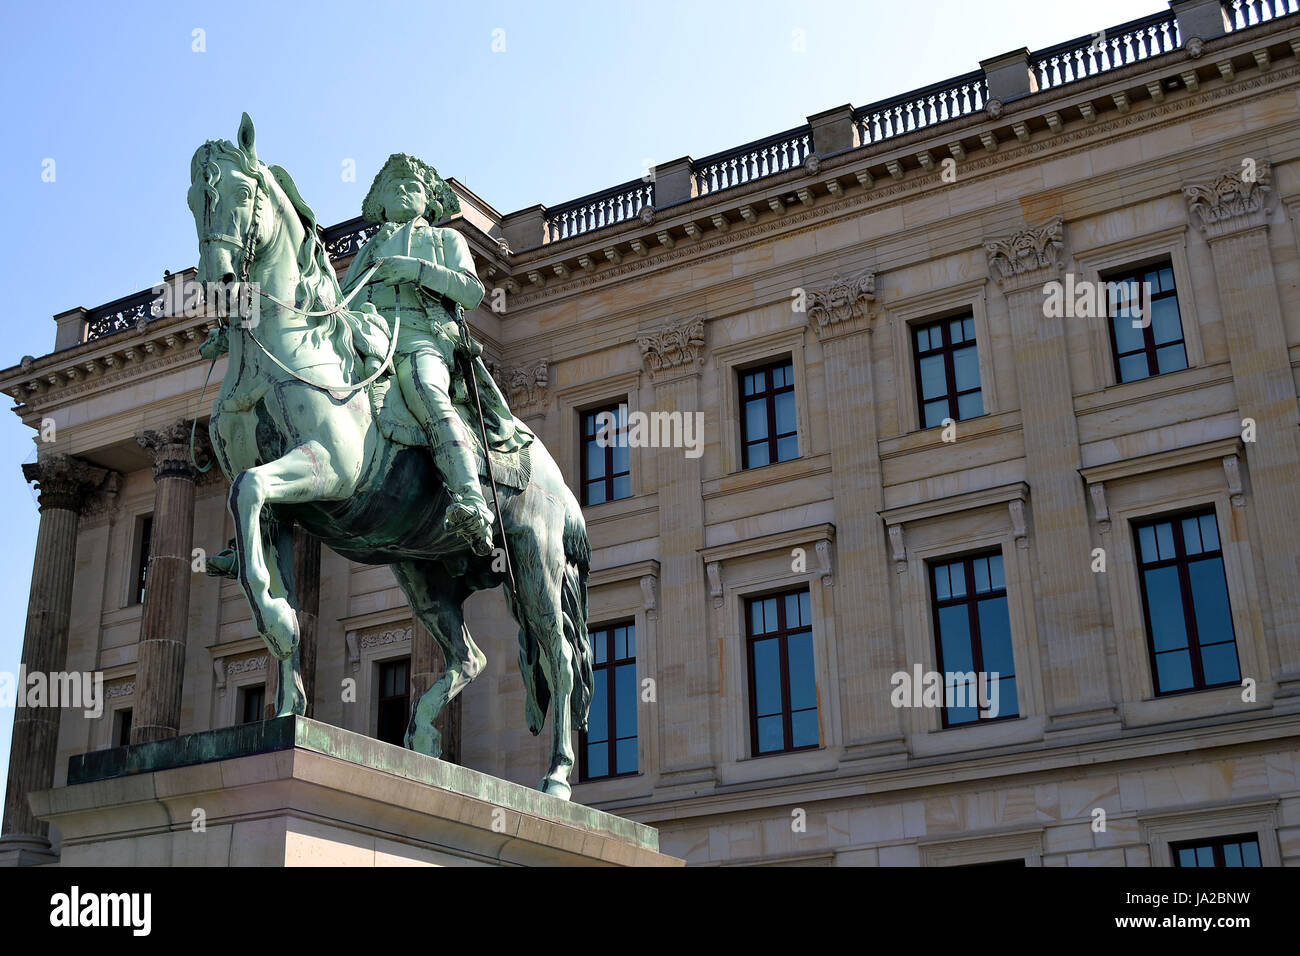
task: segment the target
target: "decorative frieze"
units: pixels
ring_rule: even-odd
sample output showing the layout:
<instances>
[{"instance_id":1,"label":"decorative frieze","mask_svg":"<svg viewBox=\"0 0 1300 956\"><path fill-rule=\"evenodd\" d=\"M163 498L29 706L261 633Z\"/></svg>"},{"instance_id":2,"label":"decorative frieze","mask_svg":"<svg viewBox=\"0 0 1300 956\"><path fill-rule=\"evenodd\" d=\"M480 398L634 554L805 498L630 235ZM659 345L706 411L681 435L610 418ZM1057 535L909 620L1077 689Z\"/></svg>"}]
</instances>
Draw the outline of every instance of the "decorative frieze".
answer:
<instances>
[{"instance_id":1,"label":"decorative frieze","mask_svg":"<svg viewBox=\"0 0 1300 956\"><path fill-rule=\"evenodd\" d=\"M808 289L808 316L810 324L820 338L859 328L861 319L870 315L875 298L875 287L876 277L873 271L867 270L845 278L837 273L833 276L830 285L823 289Z\"/></svg>"},{"instance_id":2,"label":"decorative frieze","mask_svg":"<svg viewBox=\"0 0 1300 956\"><path fill-rule=\"evenodd\" d=\"M636 342L641 352L645 368L652 378L663 373L679 369L690 371L701 367L704 363L706 347L703 316L696 316L677 323L636 335Z\"/></svg>"},{"instance_id":3,"label":"decorative frieze","mask_svg":"<svg viewBox=\"0 0 1300 956\"><path fill-rule=\"evenodd\" d=\"M412 628L410 624L393 627L387 627L363 632L360 636L359 646L361 650L411 641Z\"/></svg>"},{"instance_id":4,"label":"decorative frieze","mask_svg":"<svg viewBox=\"0 0 1300 956\"><path fill-rule=\"evenodd\" d=\"M543 410L548 402L550 393L549 376L549 364L547 360L541 360L520 366L495 366L492 370L492 374L504 394L511 409L516 412Z\"/></svg>"},{"instance_id":5,"label":"decorative frieze","mask_svg":"<svg viewBox=\"0 0 1300 956\"><path fill-rule=\"evenodd\" d=\"M1194 221L1210 240L1233 234L1251 228L1265 225L1268 214L1268 199L1271 192L1271 165L1268 161L1248 161L1241 169L1225 172L1207 182L1183 186L1182 193L1188 204L1189 217Z\"/></svg>"},{"instance_id":6,"label":"decorative frieze","mask_svg":"<svg viewBox=\"0 0 1300 956\"><path fill-rule=\"evenodd\" d=\"M1038 285L1049 280L1059 273L1063 265L1063 220L1058 216L1041 225L1029 227L1009 237L989 240L984 243L991 275L1005 291L1015 291Z\"/></svg>"}]
</instances>

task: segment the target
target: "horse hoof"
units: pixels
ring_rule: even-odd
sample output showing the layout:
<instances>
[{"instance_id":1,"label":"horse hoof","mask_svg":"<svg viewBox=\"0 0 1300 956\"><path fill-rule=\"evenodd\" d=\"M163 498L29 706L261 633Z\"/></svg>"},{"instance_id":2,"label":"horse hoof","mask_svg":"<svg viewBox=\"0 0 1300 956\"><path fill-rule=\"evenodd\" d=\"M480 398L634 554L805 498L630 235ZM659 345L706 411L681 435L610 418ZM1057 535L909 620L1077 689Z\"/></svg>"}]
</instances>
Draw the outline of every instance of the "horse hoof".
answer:
<instances>
[{"instance_id":1,"label":"horse hoof","mask_svg":"<svg viewBox=\"0 0 1300 956\"><path fill-rule=\"evenodd\" d=\"M430 728L413 731L408 729L404 738L404 744L407 749L435 758L440 758L442 753L440 732L435 728Z\"/></svg>"},{"instance_id":2,"label":"horse hoof","mask_svg":"<svg viewBox=\"0 0 1300 956\"><path fill-rule=\"evenodd\" d=\"M566 801L570 799L571 793L571 787L567 781L559 780L553 777L544 777L538 789L542 792Z\"/></svg>"},{"instance_id":3,"label":"horse hoof","mask_svg":"<svg viewBox=\"0 0 1300 956\"><path fill-rule=\"evenodd\" d=\"M262 636L272 654L279 660L287 660L293 653L299 642L299 627L296 613L290 604L283 599L276 599L263 611L262 618L263 627Z\"/></svg>"}]
</instances>

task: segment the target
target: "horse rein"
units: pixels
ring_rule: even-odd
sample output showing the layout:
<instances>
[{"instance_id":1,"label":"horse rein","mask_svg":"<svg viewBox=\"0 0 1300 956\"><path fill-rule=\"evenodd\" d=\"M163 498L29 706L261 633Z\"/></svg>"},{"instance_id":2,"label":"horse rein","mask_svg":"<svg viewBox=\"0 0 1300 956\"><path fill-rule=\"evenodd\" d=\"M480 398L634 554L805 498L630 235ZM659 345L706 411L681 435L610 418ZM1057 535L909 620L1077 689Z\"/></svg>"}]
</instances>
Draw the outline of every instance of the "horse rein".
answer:
<instances>
[{"instance_id":1,"label":"horse rein","mask_svg":"<svg viewBox=\"0 0 1300 956\"><path fill-rule=\"evenodd\" d=\"M331 386L312 381L289 367L268 350L257 337L250 326L228 324L218 319L218 326L243 330L263 354L282 370L301 383L324 392L337 401L342 401L376 381L391 367L397 347L401 313L395 315L390 338L390 346L384 361L372 375L353 385ZM201 236L199 241L200 249L207 243L225 243L242 251L238 281L244 284L248 282L255 256L260 196L262 183L259 170L253 195L253 209L246 238L242 239L222 233L214 233ZM382 257L374 262L355 284L353 291L332 308L316 312L303 310L292 304L283 302L258 288L256 293L279 307L302 316L315 318L331 316L347 309L353 298L388 258ZM218 355L213 356L199 398L200 410ZM191 438L191 457L195 466L199 468L194 452L197 417L192 421ZM209 462L208 467L198 469L202 472L209 471L213 464ZM205 211L209 201L205 195Z\"/></svg>"}]
</instances>

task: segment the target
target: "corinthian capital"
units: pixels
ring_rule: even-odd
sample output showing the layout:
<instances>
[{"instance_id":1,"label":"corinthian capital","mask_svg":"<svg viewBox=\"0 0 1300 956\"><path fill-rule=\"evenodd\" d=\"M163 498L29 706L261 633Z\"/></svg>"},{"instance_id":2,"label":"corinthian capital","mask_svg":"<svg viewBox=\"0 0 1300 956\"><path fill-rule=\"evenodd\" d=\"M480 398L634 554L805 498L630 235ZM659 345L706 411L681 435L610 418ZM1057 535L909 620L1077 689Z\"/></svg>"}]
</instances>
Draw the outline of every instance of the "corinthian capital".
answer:
<instances>
[{"instance_id":1,"label":"corinthian capital","mask_svg":"<svg viewBox=\"0 0 1300 956\"><path fill-rule=\"evenodd\" d=\"M1058 274L1063 264L1063 220L1058 216L1041 225L1027 228L1009 237L989 240L984 243L991 275L1004 290L1012 291L1040 284Z\"/></svg>"},{"instance_id":2,"label":"corinthian capital","mask_svg":"<svg viewBox=\"0 0 1300 956\"><path fill-rule=\"evenodd\" d=\"M705 354L704 316L696 316L678 323L665 326L636 336L636 342L641 351L644 364L651 377L675 369L693 369L703 365Z\"/></svg>"},{"instance_id":3,"label":"corinthian capital","mask_svg":"<svg viewBox=\"0 0 1300 956\"><path fill-rule=\"evenodd\" d=\"M39 505L42 512L48 509L63 509L80 513L87 502L101 494L113 494L116 490L117 473L66 454L42 455L36 463L27 463L22 466L25 479L37 484Z\"/></svg>"},{"instance_id":4,"label":"corinthian capital","mask_svg":"<svg viewBox=\"0 0 1300 956\"><path fill-rule=\"evenodd\" d=\"M180 420L159 430L146 429L136 433L136 441L153 459L155 480L171 477L183 478L194 482L200 473L191 454L191 436L193 428L194 440L194 456L203 464L211 457L206 429L194 427L191 420Z\"/></svg>"},{"instance_id":5,"label":"corinthian capital","mask_svg":"<svg viewBox=\"0 0 1300 956\"><path fill-rule=\"evenodd\" d=\"M1189 217L1196 222L1210 240L1266 224L1268 198L1271 192L1271 164L1266 161L1251 162L1239 170L1228 171L1207 182L1183 186L1182 193L1188 203Z\"/></svg>"},{"instance_id":6,"label":"corinthian capital","mask_svg":"<svg viewBox=\"0 0 1300 956\"><path fill-rule=\"evenodd\" d=\"M841 331L850 331L858 327L875 299L875 273L868 270L846 278L836 273L828 287L808 290L808 320L820 339Z\"/></svg>"}]
</instances>

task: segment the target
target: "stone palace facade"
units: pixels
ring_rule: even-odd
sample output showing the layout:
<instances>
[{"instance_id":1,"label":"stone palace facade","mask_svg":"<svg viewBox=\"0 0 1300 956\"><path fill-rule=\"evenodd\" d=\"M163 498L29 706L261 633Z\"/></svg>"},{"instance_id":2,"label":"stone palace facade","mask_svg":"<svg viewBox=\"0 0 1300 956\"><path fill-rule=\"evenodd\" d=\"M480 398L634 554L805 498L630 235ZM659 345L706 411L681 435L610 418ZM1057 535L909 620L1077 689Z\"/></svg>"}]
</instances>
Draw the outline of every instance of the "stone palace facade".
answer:
<instances>
[{"instance_id":1,"label":"stone palace facade","mask_svg":"<svg viewBox=\"0 0 1300 956\"><path fill-rule=\"evenodd\" d=\"M1300 864L1300 20L1294 0L1174 0L1165 11L1042 51L1012 50L961 76L865 107L827 109L800 127L703 159L679 158L634 181L565 204L501 214L456 182L464 212L449 223L467 237L488 296L472 319L510 403L551 449L583 503L593 549L589 615L598 683L591 728L581 741L574 800L658 827L663 851L696 864L1143 866ZM238 586L192 571L194 548L217 552L232 535L224 479L189 462L191 421L204 430L213 392L199 404L207 363L196 351L214 319L157 313L148 290L101 307L57 314L54 350L0 372L39 449L23 472L39 488L41 517L22 662L28 671L102 671L107 697L103 718L47 708L17 711L0 850L16 862L47 860L46 824L34 818L25 794L64 783L70 755L262 718L275 676ZM352 564L304 537L297 559L315 719L399 741L409 703L438 672L438 653L386 569ZM526 733L513 626L498 592L472 598L468 625L490 662L445 719L451 760L532 786L545 768L546 740ZM342 271L369 228L357 219L325 231ZM604 409L642 439L605 448L594 435ZM976 701L944 696L962 673L985 675Z\"/></svg>"}]
</instances>

